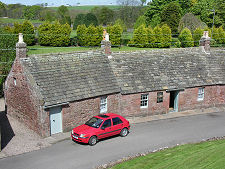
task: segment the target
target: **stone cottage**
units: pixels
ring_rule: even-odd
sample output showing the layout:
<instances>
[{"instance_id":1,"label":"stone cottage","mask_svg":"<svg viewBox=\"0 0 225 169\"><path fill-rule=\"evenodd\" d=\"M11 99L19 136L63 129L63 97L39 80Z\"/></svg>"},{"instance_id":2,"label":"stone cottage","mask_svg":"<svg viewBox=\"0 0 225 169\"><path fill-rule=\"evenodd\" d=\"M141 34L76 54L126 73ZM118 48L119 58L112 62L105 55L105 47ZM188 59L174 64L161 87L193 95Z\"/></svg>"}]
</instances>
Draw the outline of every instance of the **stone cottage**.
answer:
<instances>
[{"instance_id":1,"label":"stone cottage","mask_svg":"<svg viewBox=\"0 0 225 169\"><path fill-rule=\"evenodd\" d=\"M25 44L20 37L16 47L16 58L5 83L5 97L8 113L23 122L32 129L44 137L57 133L71 130L74 127L81 124L91 117L100 113L112 112L120 114L125 117L142 116L146 116L200 108L225 105L225 51L221 49L209 50L208 38L202 38L201 48L171 49L165 49L146 51L114 53L110 52L110 44L108 40L102 43L107 52L93 52L38 55L33 55L28 57L26 53L27 49Z\"/></svg>"}]
</instances>

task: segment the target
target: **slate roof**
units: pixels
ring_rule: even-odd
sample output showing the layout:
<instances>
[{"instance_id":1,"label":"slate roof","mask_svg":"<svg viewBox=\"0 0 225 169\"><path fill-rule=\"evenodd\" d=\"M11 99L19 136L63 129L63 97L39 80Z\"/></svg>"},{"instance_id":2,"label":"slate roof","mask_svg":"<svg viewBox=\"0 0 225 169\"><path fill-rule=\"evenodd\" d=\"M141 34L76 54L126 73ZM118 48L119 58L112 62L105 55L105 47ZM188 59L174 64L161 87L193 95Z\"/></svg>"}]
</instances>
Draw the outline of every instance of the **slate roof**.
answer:
<instances>
[{"instance_id":1,"label":"slate roof","mask_svg":"<svg viewBox=\"0 0 225 169\"><path fill-rule=\"evenodd\" d=\"M50 106L73 101L116 93L127 94L163 90L172 90L192 87L221 84L225 84L225 50L216 51L212 51L210 55L200 52L198 48L190 48L186 49L175 49L155 50L142 52L112 53L112 59L108 59L104 54L92 52L92 53L57 54L37 56L21 59L27 73L31 75L43 98L46 106Z\"/></svg>"},{"instance_id":2,"label":"slate roof","mask_svg":"<svg viewBox=\"0 0 225 169\"><path fill-rule=\"evenodd\" d=\"M118 53L113 55L113 59L111 61L111 65L115 75L117 77L118 83L121 88L121 93L126 94L162 90L169 90L182 89L190 87L211 85L220 84L225 84L225 50L216 51L212 51L210 55L204 53L199 51L199 48L188 48L186 49L170 49L140 52L122 53Z\"/></svg>"},{"instance_id":3,"label":"slate roof","mask_svg":"<svg viewBox=\"0 0 225 169\"><path fill-rule=\"evenodd\" d=\"M34 80L39 88L45 102L45 106L55 105L61 103L85 99L87 98L120 92L117 82L110 67L109 60L101 53L76 53L74 54L58 54L52 55L34 56L27 58L21 60L27 72L33 76Z\"/></svg>"}]
</instances>

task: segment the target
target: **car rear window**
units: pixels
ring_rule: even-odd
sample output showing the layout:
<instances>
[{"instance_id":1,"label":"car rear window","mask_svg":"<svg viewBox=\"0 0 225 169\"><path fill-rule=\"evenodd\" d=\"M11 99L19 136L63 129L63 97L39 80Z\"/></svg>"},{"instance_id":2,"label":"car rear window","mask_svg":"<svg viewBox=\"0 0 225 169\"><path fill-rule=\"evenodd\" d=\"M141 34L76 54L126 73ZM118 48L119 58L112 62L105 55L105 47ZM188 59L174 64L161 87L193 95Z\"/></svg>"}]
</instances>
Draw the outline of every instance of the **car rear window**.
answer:
<instances>
[{"instance_id":1,"label":"car rear window","mask_svg":"<svg viewBox=\"0 0 225 169\"><path fill-rule=\"evenodd\" d=\"M118 117L116 117L112 119L113 121L113 125L115 125L123 123L121 119Z\"/></svg>"}]
</instances>

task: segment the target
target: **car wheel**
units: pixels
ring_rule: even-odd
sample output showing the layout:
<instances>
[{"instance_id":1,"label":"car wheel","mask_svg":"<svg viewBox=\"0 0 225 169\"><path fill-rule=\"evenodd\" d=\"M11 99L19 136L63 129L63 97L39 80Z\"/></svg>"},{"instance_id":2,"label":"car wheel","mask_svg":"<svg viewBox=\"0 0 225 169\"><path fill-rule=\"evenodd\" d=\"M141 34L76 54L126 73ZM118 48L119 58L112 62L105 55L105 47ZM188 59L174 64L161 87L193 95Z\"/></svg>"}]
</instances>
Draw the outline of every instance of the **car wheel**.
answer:
<instances>
[{"instance_id":1,"label":"car wheel","mask_svg":"<svg viewBox=\"0 0 225 169\"><path fill-rule=\"evenodd\" d=\"M128 135L128 129L127 128L123 128L120 133L120 136L124 137Z\"/></svg>"},{"instance_id":2,"label":"car wheel","mask_svg":"<svg viewBox=\"0 0 225 169\"><path fill-rule=\"evenodd\" d=\"M89 140L88 144L89 142L89 145L94 146L97 142L97 137L96 136L92 136Z\"/></svg>"}]
</instances>

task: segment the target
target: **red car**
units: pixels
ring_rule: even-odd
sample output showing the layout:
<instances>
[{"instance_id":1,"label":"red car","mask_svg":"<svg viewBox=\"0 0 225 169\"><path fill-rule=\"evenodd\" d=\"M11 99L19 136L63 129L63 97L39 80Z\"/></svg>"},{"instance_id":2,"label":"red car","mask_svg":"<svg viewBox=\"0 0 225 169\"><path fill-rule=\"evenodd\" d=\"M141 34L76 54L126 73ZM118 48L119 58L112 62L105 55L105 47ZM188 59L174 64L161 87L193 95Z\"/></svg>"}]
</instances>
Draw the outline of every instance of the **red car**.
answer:
<instances>
[{"instance_id":1,"label":"red car","mask_svg":"<svg viewBox=\"0 0 225 169\"><path fill-rule=\"evenodd\" d=\"M93 117L84 124L74 128L71 133L71 136L73 140L78 142L87 143L92 146L96 144L98 140L104 138L119 134L123 137L127 136L129 132L130 126L129 121L119 115L111 113L107 113L107 114L98 115Z\"/></svg>"}]
</instances>

